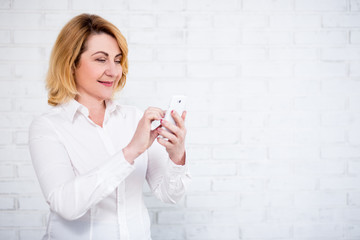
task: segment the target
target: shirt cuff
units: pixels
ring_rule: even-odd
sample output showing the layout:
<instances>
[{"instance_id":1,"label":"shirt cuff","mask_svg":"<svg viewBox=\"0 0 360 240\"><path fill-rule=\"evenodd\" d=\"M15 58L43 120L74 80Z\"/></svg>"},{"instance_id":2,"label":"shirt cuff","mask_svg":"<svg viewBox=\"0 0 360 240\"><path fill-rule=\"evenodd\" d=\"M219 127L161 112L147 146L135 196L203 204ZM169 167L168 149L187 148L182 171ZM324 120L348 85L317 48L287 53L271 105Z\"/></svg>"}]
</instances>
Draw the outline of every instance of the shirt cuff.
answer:
<instances>
[{"instance_id":1,"label":"shirt cuff","mask_svg":"<svg viewBox=\"0 0 360 240\"><path fill-rule=\"evenodd\" d=\"M99 180L100 182L104 181L108 182L109 186L121 184L119 183L124 180L135 168L135 166L129 163L125 158L121 149L120 151L113 156L112 156L110 160L105 163L98 173Z\"/></svg>"}]
</instances>

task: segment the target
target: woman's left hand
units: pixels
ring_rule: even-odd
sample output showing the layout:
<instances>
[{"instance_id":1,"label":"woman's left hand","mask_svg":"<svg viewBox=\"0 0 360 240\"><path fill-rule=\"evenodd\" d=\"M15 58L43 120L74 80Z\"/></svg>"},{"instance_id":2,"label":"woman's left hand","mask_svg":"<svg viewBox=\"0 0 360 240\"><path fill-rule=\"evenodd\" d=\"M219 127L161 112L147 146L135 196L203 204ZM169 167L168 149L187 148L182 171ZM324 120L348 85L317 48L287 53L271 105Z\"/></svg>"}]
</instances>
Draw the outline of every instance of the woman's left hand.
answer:
<instances>
[{"instance_id":1,"label":"woman's left hand","mask_svg":"<svg viewBox=\"0 0 360 240\"><path fill-rule=\"evenodd\" d=\"M160 127L157 129L159 134L164 137L165 138L161 138L157 138L157 140L161 145L165 147L168 153L170 158L175 164L180 165L185 165L185 142L186 130L185 125L186 111L183 112L181 118L176 111L172 111L171 115L175 121L176 125L164 120L161 121L161 125L172 131L170 132Z\"/></svg>"}]
</instances>

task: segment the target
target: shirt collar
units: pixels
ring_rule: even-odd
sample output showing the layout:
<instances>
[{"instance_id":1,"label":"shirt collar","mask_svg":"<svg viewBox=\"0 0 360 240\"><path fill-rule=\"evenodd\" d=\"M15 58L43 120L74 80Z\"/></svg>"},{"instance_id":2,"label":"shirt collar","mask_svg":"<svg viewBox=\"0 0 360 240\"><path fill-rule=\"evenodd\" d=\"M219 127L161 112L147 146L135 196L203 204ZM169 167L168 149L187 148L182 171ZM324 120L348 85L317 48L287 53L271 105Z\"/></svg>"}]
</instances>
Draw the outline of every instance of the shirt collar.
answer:
<instances>
[{"instance_id":1,"label":"shirt collar","mask_svg":"<svg viewBox=\"0 0 360 240\"><path fill-rule=\"evenodd\" d=\"M65 112L66 117L71 121L73 121L75 117L76 113L80 113L87 117L89 116L89 110L84 106L78 102L74 99L71 99L69 102L62 104L62 107ZM121 106L119 102L111 100L107 100L105 101L106 107L106 111L109 114L113 113L114 111L119 110L120 114L124 117L126 116L124 114L121 110L120 112Z\"/></svg>"}]
</instances>

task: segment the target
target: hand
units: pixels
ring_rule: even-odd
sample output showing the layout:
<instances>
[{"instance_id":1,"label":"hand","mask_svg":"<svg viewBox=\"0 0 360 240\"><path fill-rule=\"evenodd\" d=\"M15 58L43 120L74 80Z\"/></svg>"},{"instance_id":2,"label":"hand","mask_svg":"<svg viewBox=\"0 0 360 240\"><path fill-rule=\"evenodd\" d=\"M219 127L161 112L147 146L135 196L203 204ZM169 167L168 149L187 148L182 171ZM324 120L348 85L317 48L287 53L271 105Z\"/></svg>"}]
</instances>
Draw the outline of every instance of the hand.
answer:
<instances>
[{"instance_id":1,"label":"hand","mask_svg":"<svg viewBox=\"0 0 360 240\"><path fill-rule=\"evenodd\" d=\"M164 111L158 108L149 107L144 113L138 124L137 128L132 139L128 145L123 149L123 153L126 160L132 164L136 158L149 148L152 144L155 139L159 134L157 129L151 130L151 125L152 121L157 120L161 120L164 116Z\"/></svg>"},{"instance_id":2,"label":"hand","mask_svg":"<svg viewBox=\"0 0 360 240\"><path fill-rule=\"evenodd\" d=\"M175 112L177 111L172 111L171 115L175 121L176 125L170 123L170 122L163 120L161 121L161 125L167 128L170 132L162 128L157 128L157 132L162 136L168 140L162 138L158 138L157 141L166 148L170 158L175 164L180 165L185 165L185 141L186 131L185 124L186 112L185 110L180 118L179 114Z\"/></svg>"}]
</instances>

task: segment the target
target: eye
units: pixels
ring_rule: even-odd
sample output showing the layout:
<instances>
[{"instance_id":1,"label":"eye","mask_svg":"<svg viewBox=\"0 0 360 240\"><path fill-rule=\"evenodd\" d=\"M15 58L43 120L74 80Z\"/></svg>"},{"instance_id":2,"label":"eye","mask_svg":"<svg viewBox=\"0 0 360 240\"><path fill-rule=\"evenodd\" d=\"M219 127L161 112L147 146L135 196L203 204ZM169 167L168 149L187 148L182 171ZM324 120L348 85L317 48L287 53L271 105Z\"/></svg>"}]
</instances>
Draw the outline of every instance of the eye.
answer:
<instances>
[{"instance_id":1,"label":"eye","mask_svg":"<svg viewBox=\"0 0 360 240\"><path fill-rule=\"evenodd\" d=\"M95 60L102 63L104 63L106 62L106 59L103 58L99 58Z\"/></svg>"}]
</instances>

